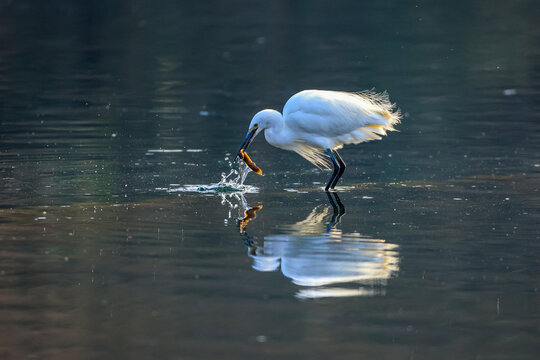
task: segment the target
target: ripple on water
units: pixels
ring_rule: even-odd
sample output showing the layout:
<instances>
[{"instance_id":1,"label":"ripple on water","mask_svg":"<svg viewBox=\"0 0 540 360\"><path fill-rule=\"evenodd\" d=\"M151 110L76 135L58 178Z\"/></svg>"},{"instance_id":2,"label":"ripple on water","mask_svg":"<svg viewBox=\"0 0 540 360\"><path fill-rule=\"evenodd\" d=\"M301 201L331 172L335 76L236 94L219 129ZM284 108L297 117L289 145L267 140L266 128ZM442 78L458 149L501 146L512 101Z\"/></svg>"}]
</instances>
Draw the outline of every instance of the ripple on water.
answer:
<instances>
[{"instance_id":1,"label":"ripple on water","mask_svg":"<svg viewBox=\"0 0 540 360\"><path fill-rule=\"evenodd\" d=\"M168 188L158 188L155 190L164 190L171 193L178 192L215 193L213 194L252 193L256 193L260 190L257 187L249 185L244 185L245 180L250 171L248 167L239 162L239 170L232 169L232 163L230 163L231 169L228 174L224 173L221 174L221 180L217 183L206 185L192 185L170 184Z\"/></svg>"},{"instance_id":2,"label":"ripple on water","mask_svg":"<svg viewBox=\"0 0 540 360\"><path fill-rule=\"evenodd\" d=\"M185 185L176 187L164 188L159 188L156 190L165 190L172 193L179 192L185 192L208 193L222 194L231 193L256 193L260 190L256 187L248 185L236 184L226 184L216 183L218 184L202 185Z\"/></svg>"}]
</instances>

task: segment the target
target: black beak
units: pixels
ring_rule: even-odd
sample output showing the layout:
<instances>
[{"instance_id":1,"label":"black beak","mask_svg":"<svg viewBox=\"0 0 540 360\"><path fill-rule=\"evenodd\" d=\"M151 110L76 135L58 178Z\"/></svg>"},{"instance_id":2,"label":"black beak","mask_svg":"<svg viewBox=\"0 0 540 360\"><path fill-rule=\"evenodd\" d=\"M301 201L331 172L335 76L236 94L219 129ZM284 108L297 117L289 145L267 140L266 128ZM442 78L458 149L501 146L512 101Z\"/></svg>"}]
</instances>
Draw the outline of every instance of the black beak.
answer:
<instances>
[{"instance_id":1,"label":"black beak","mask_svg":"<svg viewBox=\"0 0 540 360\"><path fill-rule=\"evenodd\" d=\"M257 127L255 126L249 130L239 150L238 151L236 156L235 159L236 161L240 156L240 154L241 152L246 150L254 139L257 132Z\"/></svg>"}]
</instances>

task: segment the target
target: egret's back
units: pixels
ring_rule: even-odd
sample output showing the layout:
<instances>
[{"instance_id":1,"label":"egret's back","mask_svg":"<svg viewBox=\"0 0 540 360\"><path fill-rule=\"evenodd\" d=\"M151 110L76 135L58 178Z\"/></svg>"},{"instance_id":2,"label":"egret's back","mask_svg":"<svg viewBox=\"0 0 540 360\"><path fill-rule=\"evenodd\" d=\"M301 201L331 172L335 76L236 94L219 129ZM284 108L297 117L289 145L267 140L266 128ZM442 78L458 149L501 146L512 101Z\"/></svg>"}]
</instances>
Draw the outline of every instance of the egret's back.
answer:
<instances>
[{"instance_id":1,"label":"egret's back","mask_svg":"<svg viewBox=\"0 0 540 360\"><path fill-rule=\"evenodd\" d=\"M306 90L296 94L290 98L284 106L283 115L285 125L295 134L298 145L295 151L318 167L330 167L327 156L323 150L328 148L337 150L346 144L355 144L372 140L378 140L389 131L394 131L394 125L400 122L400 110L395 110L386 93L377 93L369 91L356 93L320 90Z\"/></svg>"},{"instance_id":2,"label":"egret's back","mask_svg":"<svg viewBox=\"0 0 540 360\"><path fill-rule=\"evenodd\" d=\"M386 93L379 94L372 92L351 93L334 91L314 90L306 90L296 94L288 100L284 107L283 114L286 125L296 132L322 136L333 139L334 143L332 148L346 144L362 142L382 138L378 135L386 135L386 131L394 131L394 125L400 122L400 116L399 111L394 111L394 105L390 102Z\"/></svg>"}]
</instances>

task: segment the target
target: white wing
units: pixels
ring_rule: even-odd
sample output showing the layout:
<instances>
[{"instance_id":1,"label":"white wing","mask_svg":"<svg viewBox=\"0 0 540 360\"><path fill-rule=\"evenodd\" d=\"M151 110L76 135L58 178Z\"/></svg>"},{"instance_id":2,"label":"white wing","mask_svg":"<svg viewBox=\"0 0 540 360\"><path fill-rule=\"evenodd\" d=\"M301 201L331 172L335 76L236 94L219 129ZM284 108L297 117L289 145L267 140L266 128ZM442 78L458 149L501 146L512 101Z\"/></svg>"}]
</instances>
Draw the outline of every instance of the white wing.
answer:
<instances>
[{"instance_id":1,"label":"white wing","mask_svg":"<svg viewBox=\"0 0 540 360\"><path fill-rule=\"evenodd\" d=\"M285 123L298 138L297 140L311 146L327 148L340 148L345 144L365 142L370 140L381 139L381 135L386 135L386 131L391 131L395 130L393 126L401 121L399 110L394 111L394 105L390 102L386 93L381 94L373 92L350 93L334 91L314 90L306 90L296 94L286 102L283 112Z\"/></svg>"}]
</instances>

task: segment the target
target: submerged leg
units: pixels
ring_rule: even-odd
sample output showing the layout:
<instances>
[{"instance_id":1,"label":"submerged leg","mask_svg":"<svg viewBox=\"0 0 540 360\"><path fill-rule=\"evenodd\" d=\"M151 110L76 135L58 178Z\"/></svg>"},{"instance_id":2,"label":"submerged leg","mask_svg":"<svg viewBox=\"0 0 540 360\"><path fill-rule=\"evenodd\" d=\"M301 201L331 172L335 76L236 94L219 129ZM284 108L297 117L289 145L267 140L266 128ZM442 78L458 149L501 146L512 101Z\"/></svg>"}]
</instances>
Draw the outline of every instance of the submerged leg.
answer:
<instances>
[{"instance_id":1,"label":"submerged leg","mask_svg":"<svg viewBox=\"0 0 540 360\"><path fill-rule=\"evenodd\" d=\"M339 171L337 175L334 179L330 187L332 189L334 189L338 181L343 174L346 168L346 164L345 163L339 154L336 150L333 150L333 152L337 161L339 164Z\"/></svg>"},{"instance_id":2,"label":"submerged leg","mask_svg":"<svg viewBox=\"0 0 540 360\"><path fill-rule=\"evenodd\" d=\"M338 195L335 191L333 194L335 198L336 202L338 206L339 211L337 221L339 222L342 216L345 215L345 208Z\"/></svg>"},{"instance_id":3,"label":"submerged leg","mask_svg":"<svg viewBox=\"0 0 540 360\"><path fill-rule=\"evenodd\" d=\"M327 196L331 206L332 206L333 210L333 214L332 218L330 222L327 226L327 232L331 232L330 231L336 224L340 222L341 217L345 214L345 208L343 204L342 204L338 195L336 192L333 192L332 195L328 192L327 191ZM333 194L334 198L332 196Z\"/></svg>"},{"instance_id":4,"label":"submerged leg","mask_svg":"<svg viewBox=\"0 0 540 360\"><path fill-rule=\"evenodd\" d=\"M328 155L329 155L334 167L333 173L330 179L325 188L325 191L328 191L332 185L335 178L339 172L340 170L340 166L335 157L331 149L327 149L327 151Z\"/></svg>"}]
</instances>

